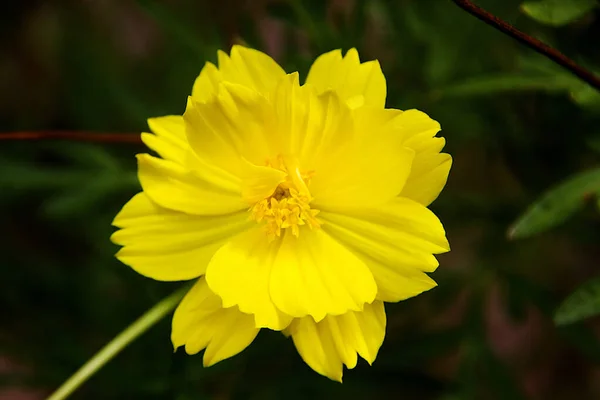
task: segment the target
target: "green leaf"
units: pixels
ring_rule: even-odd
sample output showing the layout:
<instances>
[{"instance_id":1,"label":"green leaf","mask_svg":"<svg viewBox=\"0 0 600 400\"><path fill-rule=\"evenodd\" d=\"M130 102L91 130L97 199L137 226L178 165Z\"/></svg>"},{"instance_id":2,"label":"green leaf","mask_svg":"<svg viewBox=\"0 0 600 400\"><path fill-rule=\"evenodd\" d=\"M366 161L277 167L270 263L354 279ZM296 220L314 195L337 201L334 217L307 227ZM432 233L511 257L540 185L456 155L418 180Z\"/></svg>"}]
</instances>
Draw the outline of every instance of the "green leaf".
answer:
<instances>
[{"instance_id":1,"label":"green leaf","mask_svg":"<svg viewBox=\"0 0 600 400\"><path fill-rule=\"evenodd\" d=\"M590 110L600 110L600 91L586 84L582 83L574 87L570 92L570 96L573 101L579 105Z\"/></svg>"},{"instance_id":2,"label":"green leaf","mask_svg":"<svg viewBox=\"0 0 600 400\"><path fill-rule=\"evenodd\" d=\"M83 181L76 187L71 187L56 194L49 197L42 205L42 211L45 216L52 218L64 219L65 218L78 218L84 213L94 208L99 203L111 195L124 189L130 190L139 187L139 183L136 175L127 171L120 171L117 173L107 173L103 171L103 173L94 175L90 173L85 181Z\"/></svg>"},{"instance_id":3,"label":"green leaf","mask_svg":"<svg viewBox=\"0 0 600 400\"><path fill-rule=\"evenodd\" d=\"M591 194L596 194L600 189L600 167L574 176L556 187L551 189L547 192L536 202L516 221L508 231L509 238L514 239L525 238L549 229L561 223L565 220L572 214L583 206L585 197Z\"/></svg>"},{"instance_id":4,"label":"green leaf","mask_svg":"<svg viewBox=\"0 0 600 400\"><path fill-rule=\"evenodd\" d=\"M600 276L589 280L571 294L566 299L557 309L554 319L557 325L563 325L573 323L592 316L600 314Z\"/></svg>"},{"instance_id":5,"label":"green leaf","mask_svg":"<svg viewBox=\"0 0 600 400\"><path fill-rule=\"evenodd\" d=\"M568 24L580 18L595 8L598 4L597 0L542 0L538 1L529 1L521 4L521 10L527 15L533 19L541 23L553 26L560 26Z\"/></svg>"},{"instance_id":6,"label":"green leaf","mask_svg":"<svg viewBox=\"0 0 600 400\"><path fill-rule=\"evenodd\" d=\"M0 174L0 192L18 194L23 191L39 191L58 188L67 188L79 184L90 176L87 172L75 170L51 169L41 167L32 163L28 164L23 162L19 162L1 157L0 162L2 166L2 174Z\"/></svg>"},{"instance_id":7,"label":"green leaf","mask_svg":"<svg viewBox=\"0 0 600 400\"><path fill-rule=\"evenodd\" d=\"M472 78L465 81L448 86L443 89L440 94L443 96L451 97L491 95L503 92L514 92L532 90L536 90L550 92L559 92L569 90L572 86L573 82L572 78L559 75L553 76L545 76L526 74L498 73L497 74Z\"/></svg>"},{"instance_id":8,"label":"green leaf","mask_svg":"<svg viewBox=\"0 0 600 400\"><path fill-rule=\"evenodd\" d=\"M55 151L62 156L80 165L90 167L95 167L106 171L115 172L115 173L119 171L120 167L116 159L113 154L107 151L104 147L83 143L71 142L68 147L62 146L59 144L54 147Z\"/></svg>"},{"instance_id":9,"label":"green leaf","mask_svg":"<svg viewBox=\"0 0 600 400\"><path fill-rule=\"evenodd\" d=\"M592 134L591 136L587 137L585 141L588 148L598 153L600 153L600 133L596 133L598 134Z\"/></svg>"}]
</instances>

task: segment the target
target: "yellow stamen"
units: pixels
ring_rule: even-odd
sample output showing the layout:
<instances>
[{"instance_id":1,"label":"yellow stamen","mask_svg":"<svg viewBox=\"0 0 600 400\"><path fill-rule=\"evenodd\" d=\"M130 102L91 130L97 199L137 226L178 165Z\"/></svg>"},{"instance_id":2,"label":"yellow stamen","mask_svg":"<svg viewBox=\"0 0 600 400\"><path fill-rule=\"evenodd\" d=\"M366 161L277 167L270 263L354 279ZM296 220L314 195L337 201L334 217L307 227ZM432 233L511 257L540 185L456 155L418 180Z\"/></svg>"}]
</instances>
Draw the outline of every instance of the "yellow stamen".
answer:
<instances>
[{"instance_id":1,"label":"yellow stamen","mask_svg":"<svg viewBox=\"0 0 600 400\"><path fill-rule=\"evenodd\" d=\"M297 168L290 168L291 174L282 157L278 157L274 162L268 161L267 166L281 170L288 174L286 180L279 185L272 195L258 202L251 207L251 219L260 222L264 221L266 233L270 241L280 237L283 229L289 229L294 236L298 237L300 232L300 226L305 225L312 229L318 229L322 223L316 217L320 210L310 208L311 197L308 188L313 172L303 173Z\"/></svg>"}]
</instances>

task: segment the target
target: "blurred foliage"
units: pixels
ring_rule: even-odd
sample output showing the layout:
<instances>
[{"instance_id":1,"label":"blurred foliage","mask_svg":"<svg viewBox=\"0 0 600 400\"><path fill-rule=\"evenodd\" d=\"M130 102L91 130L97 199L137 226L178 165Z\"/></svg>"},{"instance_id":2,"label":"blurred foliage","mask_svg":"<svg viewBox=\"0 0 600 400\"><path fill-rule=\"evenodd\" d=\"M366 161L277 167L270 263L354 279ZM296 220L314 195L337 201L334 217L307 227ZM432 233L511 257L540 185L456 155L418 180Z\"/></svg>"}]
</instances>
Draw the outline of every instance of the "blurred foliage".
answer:
<instances>
[{"instance_id":1,"label":"blurred foliage","mask_svg":"<svg viewBox=\"0 0 600 400\"><path fill-rule=\"evenodd\" d=\"M387 338L373 367L364 363L345 373L343 386L316 375L301 360L290 341L275 332L262 332L247 351L206 370L200 357L172 351L166 319L122 353L75 394L73 399L277 399L281 398L416 399L599 399L598 370L600 363L600 326L597 318L557 328L552 321L575 322L598 311L598 289L568 294L598 272L600 225L596 204L587 208L586 194L597 201L597 186L588 186L591 175L598 181L600 102L595 90L445 0L264 1L148 0L107 2L10 2L0 15L0 131L51 129L130 133L145 130L147 117L182 113L193 82L205 61L216 61L216 51L239 41L268 52L287 69L305 75L313 59L324 50L357 47L363 59L379 59L388 81L388 107L423 110L441 123L454 164L447 187L432 207L445 224L453 252L440 257L440 268L432 275L440 287L413 299L388 306ZM0 291L3 313L0 335L0 396L20 390L41 398L61 383L106 342L180 284L155 282L140 276L114 259L116 247L109 242L112 218L137 189L134 153L146 151L138 145L31 142L0 142L0 200L3 232ZM476 3L594 70L600 68L600 14L590 1L542 0L523 3L516 0L480 0ZM533 203L532 209L516 226L526 240L508 241L505 230ZM542 194L570 176L576 177L547 194Z\"/></svg>"},{"instance_id":2,"label":"blurred foliage","mask_svg":"<svg viewBox=\"0 0 600 400\"><path fill-rule=\"evenodd\" d=\"M529 16L539 22L553 26L561 26L571 23L584 16L598 6L598 0L540 0L525 2L521 5L521 9Z\"/></svg>"},{"instance_id":3,"label":"blurred foliage","mask_svg":"<svg viewBox=\"0 0 600 400\"><path fill-rule=\"evenodd\" d=\"M522 238L531 236L537 234L563 222L576 211L580 209L584 206L586 198L593 198L597 195L600 195L600 167L580 174L567 180L567 181L546 193L542 198L534 203L526 212L509 230L508 237L515 238Z\"/></svg>"},{"instance_id":4,"label":"blurred foliage","mask_svg":"<svg viewBox=\"0 0 600 400\"><path fill-rule=\"evenodd\" d=\"M569 296L562 304L557 311L555 318L556 324L566 324L578 321L584 318L600 314L600 277L595 277L597 278L591 279Z\"/></svg>"}]
</instances>

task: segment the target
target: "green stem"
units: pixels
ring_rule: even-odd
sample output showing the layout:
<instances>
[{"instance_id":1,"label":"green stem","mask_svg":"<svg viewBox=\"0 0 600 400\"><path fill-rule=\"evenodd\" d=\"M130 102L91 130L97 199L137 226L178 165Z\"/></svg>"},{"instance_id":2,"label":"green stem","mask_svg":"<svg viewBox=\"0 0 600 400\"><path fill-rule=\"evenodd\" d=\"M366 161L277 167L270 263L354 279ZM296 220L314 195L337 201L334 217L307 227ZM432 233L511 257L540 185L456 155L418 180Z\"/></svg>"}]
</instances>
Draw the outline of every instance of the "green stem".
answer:
<instances>
[{"instance_id":1,"label":"green stem","mask_svg":"<svg viewBox=\"0 0 600 400\"><path fill-rule=\"evenodd\" d=\"M187 285L185 287L175 292L158 303L139 318L107 344L56 390L47 400L61 400L65 399L70 395L89 378L129 344L135 340L169 313L177 306L189 288Z\"/></svg>"}]
</instances>

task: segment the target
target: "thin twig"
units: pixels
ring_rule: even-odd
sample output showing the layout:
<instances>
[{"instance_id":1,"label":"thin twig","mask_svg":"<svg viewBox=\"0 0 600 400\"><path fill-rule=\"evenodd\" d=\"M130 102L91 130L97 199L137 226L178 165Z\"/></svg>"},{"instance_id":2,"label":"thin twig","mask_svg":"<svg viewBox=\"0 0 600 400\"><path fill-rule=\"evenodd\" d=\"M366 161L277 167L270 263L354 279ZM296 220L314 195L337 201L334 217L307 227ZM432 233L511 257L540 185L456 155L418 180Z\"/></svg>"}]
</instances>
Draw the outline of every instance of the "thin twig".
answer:
<instances>
[{"instance_id":1,"label":"thin twig","mask_svg":"<svg viewBox=\"0 0 600 400\"><path fill-rule=\"evenodd\" d=\"M566 69L596 89L600 91L600 78L588 70L582 67L566 56L555 49L536 39L520 31L503 20L477 6L468 0L452 0L456 5L487 24L497 29L524 44L535 51L545 56Z\"/></svg>"},{"instance_id":2,"label":"thin twig","mask_svg":"<svg viewBox=\"0 0 600 400\"><path fill-rule=\"evenodd\" d=\"M100 133L85 132L79 131L25 131L21 132L16 132L0 133L0 141L7 140L64 140L90 142L105 143L117 143L140 144L142 143L141 138L139 134Z\"/></svg>"}]
</instances>

